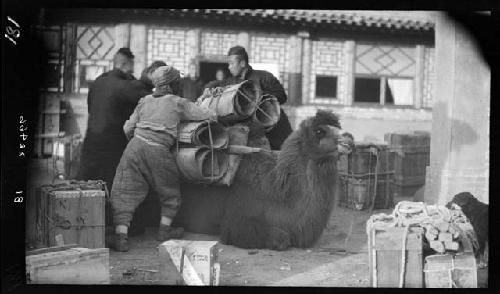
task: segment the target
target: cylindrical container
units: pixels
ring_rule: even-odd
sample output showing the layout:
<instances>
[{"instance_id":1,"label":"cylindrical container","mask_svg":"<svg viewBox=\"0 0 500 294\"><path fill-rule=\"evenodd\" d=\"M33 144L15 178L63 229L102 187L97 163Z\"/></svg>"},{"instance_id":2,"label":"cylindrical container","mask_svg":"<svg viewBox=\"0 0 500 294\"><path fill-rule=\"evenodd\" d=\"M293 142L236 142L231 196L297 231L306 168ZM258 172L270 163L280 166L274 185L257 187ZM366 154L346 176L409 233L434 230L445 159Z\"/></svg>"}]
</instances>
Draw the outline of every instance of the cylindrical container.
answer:
<instances>
[{"instance_id":1,"label":"cylindrical container","mask_svg":"<svg viewBox=\"0 0 500 294\"><path fill-rule=\"evenodd\" d=\"M238 84L227 86L222 91L213 91L213 94L206 97L198 104L207 107L216 111L219 121L227 124L231 124L245 119L251 116L255 111L257 103L257 100L260 96L260 88L250 80L246 80Z\"/></svg>"},{"instance_id":2,"label":"cylindrical container","mask_svg":"<svg viewBox=\"0 0 500 294\"><path fill-rule=\"evenodd\" d=\"M213 150L206 147L198 147L194 148L180 147L176 155L176 159L179 170L183 178L189 182L211 183L216 181L222 177L227 172L229 159L228 153L224 151L215 149Z\"/></svg>"},{"instance_id":3,"label":"cylindrical container","mask_svg":"<svg viewBox=\"0 0 500 294\"><path fill-rule=\"evenodd\" d=\"M266 94L262 96L255 112L253 115L253 119L264 127L266 131L270 131L277 123L279 119L280 115L280 108L279 103L276 97L270 94Z\"/></svg>"},{"instance_id":4,"label":"cylindrical container","mask_svg":"<svg viewBox=\"0 0 500 294\"><path fill-rule=\"evenodd\" d=\"M195 146L200 146L216 148L223 148L227 146L229 140L229 136L226 130L220 123L215 122L201 121L196 122L192 122L184 123L179 124L178 133L178 142L184 145ZM210 141L210 134L212 138Z\"/></svg>"}]
</instances>

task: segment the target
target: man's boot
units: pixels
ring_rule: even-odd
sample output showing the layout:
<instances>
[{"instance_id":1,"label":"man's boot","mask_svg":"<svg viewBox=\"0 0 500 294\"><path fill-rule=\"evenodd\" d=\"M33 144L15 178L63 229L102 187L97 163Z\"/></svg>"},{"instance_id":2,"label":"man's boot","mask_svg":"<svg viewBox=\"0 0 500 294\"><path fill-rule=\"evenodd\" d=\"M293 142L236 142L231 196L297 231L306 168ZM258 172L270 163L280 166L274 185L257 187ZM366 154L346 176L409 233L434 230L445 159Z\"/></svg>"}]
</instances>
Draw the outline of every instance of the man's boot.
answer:
<instances>
[{"instance_id":1,"label":"man's boot","mask_svg":"<svg viewBox=\"0 0 500 294\"><path fill-rule=\"evenodd\" d=\"M129 251L128 238L127 234L121 233L117 233L115 234L114 247L115 251L121 252L125 252Z\"/></svg>"},{"instance_id":2,"label":"man's boot","mask_svg":"<svg viewBox=\"0 0 500 294\"><path fill-rule=\"evenodd\" d=\"M166 241L170 239L177 239L182 237L183 235L184 229L181 227L173 227L166 225L160 224L158 231L157 241Z\"/></svg>"}]
</instances>

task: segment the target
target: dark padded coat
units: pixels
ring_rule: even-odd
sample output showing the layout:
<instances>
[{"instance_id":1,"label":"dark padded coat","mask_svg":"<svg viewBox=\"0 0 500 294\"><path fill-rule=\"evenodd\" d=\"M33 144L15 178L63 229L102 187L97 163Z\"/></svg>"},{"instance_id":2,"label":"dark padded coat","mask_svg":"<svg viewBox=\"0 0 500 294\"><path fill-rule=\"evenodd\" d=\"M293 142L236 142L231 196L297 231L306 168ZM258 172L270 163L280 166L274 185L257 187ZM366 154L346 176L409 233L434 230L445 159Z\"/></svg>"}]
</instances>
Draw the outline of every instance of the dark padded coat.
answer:
<instances>
[{"instance_id":1,"label":"dark padded coat","mask_svg":"<svg viewBox=\"0 0 500 294\"><path fill-rule=\"evenodd\" d=\"M287 96L283 87L279 81L274 75L267 71L261 70L254 70L250 65L244 77L244 80L250 80L259 85L262 90L262 94L270 94L276 97L281 105L287 101ZM283 143L288 136L292 133L292 129L286 113L281 108L280 118L276 126L269 132L266 135L269 141L272 150L280 150ZM238 77L230 77L222 81L213 81L208 83L204 88L209 88L220 87L239 83L243 80Z\"/></svg>"},{"instance_id":2,"label":"dark padded coat","mask_svg":"<svg viewBox=\"0 0 500 294\"><path fill-rule=\"evenodd\" d=\"M151 93L151 87L142 81L137 80L131 75L125 73L117 69L114 69L103 74L97 78L89 88L88 101L88 109L89 113L87 130L84 141L81 158L80 169L77 178L83 180L100 179L105 181L110 189L116 169L122 154L128 142L123 131L123 125L132 113L140 98L141 98Z\"/></svg>"}]
</instances>

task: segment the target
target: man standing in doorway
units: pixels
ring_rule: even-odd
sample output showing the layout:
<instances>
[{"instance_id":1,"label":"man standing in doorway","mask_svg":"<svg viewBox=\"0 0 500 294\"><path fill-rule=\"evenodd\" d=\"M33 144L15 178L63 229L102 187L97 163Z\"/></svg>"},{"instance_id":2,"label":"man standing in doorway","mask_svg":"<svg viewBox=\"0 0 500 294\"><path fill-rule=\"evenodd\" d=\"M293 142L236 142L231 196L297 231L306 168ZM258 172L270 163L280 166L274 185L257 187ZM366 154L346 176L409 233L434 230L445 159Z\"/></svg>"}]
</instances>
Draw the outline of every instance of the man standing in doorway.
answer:
<instances>
[{"instance_id":1,"label":"man standing in doorway","mask_svg":"<svg viewBox=\"0 0 500 294\"><path fill-rule=\"evenodd\" d=\"M196 64L190 63L188 69L188 76L181 79L181 85L179 93L179 96L187 99L193 102L195 102L199 96L200 97L203 91L203 86L204 84L198 76L196 68Z\"/></svg>"},{"instance_id":2,"label":"man standing in doorway","mask_svg":"<svg viewBox=\"0 0 500 294\"><path fill-rule=\"evenodd\" d=\"M263 94L270 94L276 97L280 104L284 104L287 100L287 96L283 87L279 81L274 75L267 71L261 70L254 70L249 64L248 59L248 55L244 47L240 46L236 46L229 49L228 54L228 66L232 76L222 81L212 81L205 86L206 88L221 87L239 83L244 80L251 80L261 88ZM280 150L283 143L288 136L292 133L292 129L286 113L281 108L280 117L278 123L270 132L265 134L268 139L272 150Z\"/></svg>"}]
</instances>

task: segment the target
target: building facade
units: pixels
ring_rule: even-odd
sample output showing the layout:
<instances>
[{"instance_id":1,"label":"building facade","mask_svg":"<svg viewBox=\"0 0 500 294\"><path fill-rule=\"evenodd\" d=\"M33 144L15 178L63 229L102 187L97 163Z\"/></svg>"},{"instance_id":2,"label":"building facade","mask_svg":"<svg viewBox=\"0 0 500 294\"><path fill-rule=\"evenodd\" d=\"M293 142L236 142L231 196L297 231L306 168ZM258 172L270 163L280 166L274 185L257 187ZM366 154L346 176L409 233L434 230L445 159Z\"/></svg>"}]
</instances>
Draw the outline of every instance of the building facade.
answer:
<instances>
[{"instance_id":1,"label":"building facade","mask_svg":"<svg viewBox=\"0 0 500 294\"><path fill-rule=\"evenodd\" d=\"M229 48L236 45L245 46L249 55L249 62L255 69L265 69L275 74L284 86L289 98L284 107L294 128L305 118L315 113L316 109L331 109L340 115L344 129L352 132L357 140L383 141L383 135L387 132L431 129L435 64L434 51L434 22L431 14L423 12L385 12L290 10L174 9L140 10L112 10L97 9L85 11L46 11L40 30L50 54L50 71L47 75L46 101L61 99L60 115L44 116L39 134L51 134L63 131L67 134L85 134L87 116L86 95L89 86L96 77L112 68L112 55L121 47L130 47L135 55L135 77L152 61L161 60L186 72L189 64L195 63L202 79L206 82L215 79L215 72L219 67L227 70L226 55Z\"/></svg>"}]
</instances>

